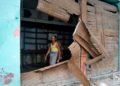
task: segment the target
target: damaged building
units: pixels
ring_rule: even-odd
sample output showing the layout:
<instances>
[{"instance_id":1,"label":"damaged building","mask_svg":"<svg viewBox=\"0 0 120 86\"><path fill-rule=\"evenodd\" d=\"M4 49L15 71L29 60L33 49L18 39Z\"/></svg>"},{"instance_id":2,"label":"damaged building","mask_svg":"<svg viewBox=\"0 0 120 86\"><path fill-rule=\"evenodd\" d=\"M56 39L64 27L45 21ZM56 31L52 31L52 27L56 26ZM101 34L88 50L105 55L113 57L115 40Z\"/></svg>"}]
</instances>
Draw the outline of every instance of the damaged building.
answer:
<instances>
[{"instance_id":1,"label":"damaged building","mask_svg":"<svg viewBox=\"0 0 120 86\"><path fill-rule=\"evenodd\" d=\"M63 0L22 0L21 3L21 74L22 86L120 86L120 68L119 47L119 19L120 14L119 13L119 0ZM44 61L44 56L47 51L48 45L51 35L56 35L61 44L63 48L63 60L58 63L54 65L50 65Z\"/></svg>"}]
</instances>

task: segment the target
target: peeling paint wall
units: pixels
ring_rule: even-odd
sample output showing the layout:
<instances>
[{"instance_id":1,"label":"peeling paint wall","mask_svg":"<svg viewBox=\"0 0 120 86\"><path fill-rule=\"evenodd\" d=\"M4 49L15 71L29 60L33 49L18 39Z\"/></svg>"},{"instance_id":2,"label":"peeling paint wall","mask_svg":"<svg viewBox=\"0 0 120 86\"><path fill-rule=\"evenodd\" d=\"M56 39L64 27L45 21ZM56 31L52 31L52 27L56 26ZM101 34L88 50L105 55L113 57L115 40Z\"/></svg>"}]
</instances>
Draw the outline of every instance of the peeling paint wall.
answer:
<instances>
[{"instance_id":1,"label":"peeling paint wall","mask_svg":"<svg viewBox=\"0 0 120 86\"><path fill-rule=\"evenodd\" d=\"M0 86L5 86L3 85L12 86L20 86L20 49L19 47L20 43L19 45L20 39L19 37L20 33L19 35L20 25L20 0L4 0L0 1L0 76L1 74L0 81ZM8 77L8 79L4 78L1 77L4 76L9 76L7 75L11 73L12 75L12 77ZM9 82L5 82L6 79Z\"/></svg>"}]
</instances>

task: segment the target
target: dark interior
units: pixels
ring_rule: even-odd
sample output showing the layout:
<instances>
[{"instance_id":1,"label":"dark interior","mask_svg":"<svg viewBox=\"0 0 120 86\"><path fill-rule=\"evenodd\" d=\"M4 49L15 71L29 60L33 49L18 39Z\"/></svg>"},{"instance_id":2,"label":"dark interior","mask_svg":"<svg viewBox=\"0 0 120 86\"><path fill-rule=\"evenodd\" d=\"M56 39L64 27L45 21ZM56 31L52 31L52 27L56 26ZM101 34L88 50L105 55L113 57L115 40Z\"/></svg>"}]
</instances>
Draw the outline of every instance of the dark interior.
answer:
<instances>
[{"instance_id":1,"label":"dark interior","mask_svg":"<svg viewBox=\"0 0 120 86\"><path fill-rule=\"evenodd\" d=\"M71 15L70 19L68 23L65 23L61 21L60 20L48 15L36 10L37 2L37 0L22 0L21 3L21 72L25 72L33 70L47 66L49 66L49 58L46 63L44 57L47 51L49 43L50 43L50 36L53 35L57 35L57 38L60 43L61 43L62 47L62 52L63 52L61 61L64 61L70 59L71 55L70 50L69 51L68 47L72 42L72 34L74 30L76 24L78 20L78 16L74 15ZM26 4L28 3L28 1L33 3Z\"/></svg>"}]
</instances>

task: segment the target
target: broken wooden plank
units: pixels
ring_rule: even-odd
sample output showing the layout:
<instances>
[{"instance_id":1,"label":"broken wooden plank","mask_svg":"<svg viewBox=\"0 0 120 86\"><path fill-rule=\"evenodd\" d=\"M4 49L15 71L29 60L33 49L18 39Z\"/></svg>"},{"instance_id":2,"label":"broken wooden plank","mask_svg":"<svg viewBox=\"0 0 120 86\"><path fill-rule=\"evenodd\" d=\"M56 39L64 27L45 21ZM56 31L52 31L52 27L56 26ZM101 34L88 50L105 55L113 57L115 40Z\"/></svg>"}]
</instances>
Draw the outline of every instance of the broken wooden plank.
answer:
<instances>
[{"instance_id":1,"label":"broken wooden plank","mask_svg":"<svg viewBox=\"0 0 120 86\"><path fill-rule=\"evenodd\" d=\"M90 83L86 77L77 65L75 63L74 58L73 56L69 62L68 61L68 66L71 72L75 75L78 80L80 80L83 85L84 86L90 86Z\"/></svg>"},{"instance_id":2,"label":"broken wooden plank","mask_svg":"<svg viewBox=\"0 0 120 86\"><path fill-rule=\"evenodd\" d=\"M86 48L86 52L87 50L90 54L91 55L94 57L96 57L97 56L101 54L97 51L96 50L92 44L92 43L90 39L90 35L88 31L84 28L81 22L83 21L79 21L76 27L75 31L73 35L73 39L79 43L85 50Z\"/></svg>"},{"instance_id":3,"label":"broken wooden plank","mask_svg":"<svg viewBox=\"0 0 120 86\"><path fill-rule=\"evenodd\" d=\"M102 16L103 12L103 7L101 7L102 5L103 4L98 1L96 1L95 9L96 7L95 11L96 9L96 21L97 27L96 28L98 31L98 36L100 39L99 41L104 47L105 45L104 33L103 24L103 14Z\"/></svg>"},{"instance_id":4,"label":"broken wooden plank","mask_svg":"<svg viewBox=\"0 0 120 86\"><path fill-rule=\"evenodd\" d=\"M97 57L86 62L87 65L91 65L95 63L100 60L101 60L102 57L103 59L103 55L101 55Z\"/></svg>"},{"instance_id":5,"label":"broken wooden plank","mask_svg":"<svg viewBox=\"0 0 120 86\"><path fill-rule=\"evenodd\" d=\"M103 9L111 12L115 12L116 13L117 12L117 8L113 5L111 5L107 3L101 1L97 1L101 3L101 6L103 6Z\"/></svg>"},{"instance_id":6,"label":"broken wooden plank","mask_svg":"<svg viewBox=\"0 0 120 86\"><path fill-rule=\"evenodd\" d=\"M76 31L73 36L74 37L75 37L74 40L78 42L80 45L86 49L86 51L88 51L94 58L102 54L103 55L105 56L101 57L101 58L105 57L109 58L108 52L107 52L105 48L96 38L92 33L91 31L90 33L90 31L86 25L81 21L79 23L79 27L75 28L78 29L74 31ZM81 33L88 34L85 39L85 36L80 37L82 35L79 35L78 34L83 34ZM83 30L85 31L87 32L83 32ZM78 35L78 38L77 36L75 35ZM88 41L85 41L86 40Z\"/></svg>"},{"instance_id":7,"label":"broken wooden plank","mask_svg":"<svg viewBox=\"0 0 120 86\"><path fill-rule=\"evenodd\" d=\"M49 15L53 16L59 19L64 21L65 22L69 21L70 15L64 10L60 8L56 5L49 3L43 0L39 0L38 4L37 9L43 12L48 14Z\"/></svg>"},{"instance_id":8,"label":"broken wooden plank","mask_svg":"<svg viewBox=\"0 0 120 86\"><path fill-rule=\"evenodd\" d=\"M84 41L85 40L79 37L81 36L74 35L74 40L78 42L87 52L89 52L90 55L94 57L98 56L97 55L97 53L94 52L96 52L88 42ZM99 55L100 54L98 54L98 55Z\"/></svg>"},{"instance_id":9,"label":"broken wooden plank","mask_svg":"<svg viewBox=\"0 0 120 86\"><path fill-rule=\"evenodd\" d=\"M73 58L74 56L75 63L81 70L84 74L85 76L86 74L86 63L85 65L86 61L86 60L88 56L87 57L88 53L76 42L73 42L69 47L69 48L71 52Z\"/></svg>"},{"instance_id":10,"label":"broken wooden plank","mask_svg":"<svg viewBox=\"0 0 120 86\"><path fill-rule=\"evenodd\" d=\"M25 73L26 74L22 74L23 79L21 84L24 86L49 86L60 85L64 86L62 85L67 85L66 81L70 83L68 84L74 85L74 83L77 83L78 85L81 84L80 81L79 82L76 78L71 72L68 67L67 62L66 64L62 64L58 66L48 69L50 70L45 70L41 72L37 72L37 73L33 71Z\"/></svg>"},{"instance_id":11,"label":"broken wooden plank","mask_svg":"<svg viewBox=\"0 0 120 86\"><path fill-rule=\"evenodd\" d=\"M114 6L104 2L96 0L88 0L88 3L94 6L96 5L96 1L98 4L99 2L103 5L101 7L106 10L109 11L113 12L117 12L117 8Z\"/></svg>"},{"instance_id":12,"label":"broken wooden plank","mask_svg":"<svg viewBox=\"0 0 120 86\"><path fill-rule=\"evenodd\" d=\"M29 71L31 72L22 73L21 76L22 76L21 79L24 83L25 80L28 80L36 76L38 76L39 78L39 74L34 72L35 71ZM37 78L38 77L36 77L36 78Z\"/></svg>"},{"instance_id":13,"label":"broken wooden plank","mask_svg":"<svg viewBox=\"0 0 120 86\"><path fill-rule=\"evenodd\" d=\"M85 69L82 69L78 67L80 66L76 65L76 63L75 58L77 57L73 57L76 55L72 55L72 56L69 62L68 61L68 66L72 73L82 82L83 86L90 86L90 83L85 75L86 75L85 72L86 74ZM83 6L82 4L80 4L81 12L84 11L83 8L84 6L85 4L86 5L86 0L83 0L80 2L84 4ZM81 17L82 18L84 19L82 20L86 20L86 14ZM75 34L77 30L75 30L73 34L73 37L75 37L74 34ZM74 52L72 48L70 47L69 47L72 53L73 52ZM83 64L81 64L80 67L84 67L83 66ZM75 26L78 27L79 27L79 25ZM76 40L78 46L78 44L79 44ZM82 60L83 59L79 60L82 61ZM86 51L85 52L87 55ZM79 51L78 53L80 53ZM82 8L81 9L81 7L82 7ZM72 44L71 45L72 47ZM74 45L74 47L75 47L75 46ZM80 46L80 48L81 48L81 47ZM81 63L81 62L80 61L80 63Z\"/></svg>"},{"instance_id":14,"label":"broken wooden plank","mask_svg":"<svg viewBox=\"0 0 120 86\"><path fill-rule=\"evenodd\" d=\"M81 14L81 20L85 22L87 21L87 0L81 0L80 6Z\"/></svg>"},{"instance_id":15,"label":"broken wooden plank","mask_svg":"<svg viewBox=\"0 0 120 86\"><path fill-rule=\"evenodd\" d=\"M33 71L36 72L42 72L46 70L48 70L52 68L56 67L60 65L66 64L68 61L67 59L66 61L60 62L56 64L45 67L35 70Z\"/></svg>"},{"instance_id":16,"label":"broken wooden plank","mask_svg":"<svg viewBox=\"0 0 120 86\"><path fill-rule=\"evenodd\" d=\"M59 0L45 0L48 2L58 6L59 7L67 11L68 13L73 14L80 15L80 11L79 4L77 3L73 0L63 0L65 1Z\"/></svg>"},{"instance_id":17,"label":"broken wooden plank","mask_svg":"<svg viewBox=\"0 0 120 86\"><path fill-rule=\"evenodd\" d=\"M80 63L81 65L80 61L81 59L80 55L81 51L81 47L77 42L73 42L69 47L70 51L71 51L72 57L74 57L76 64L80 69Z\"/></svg>"},{"instance_id":18,"label":"broken wooden plank","mask_svg":"<svg viewBox=\"0 0 120 86\"><path fill-rule=\"evenodd\" d=\"M88 52L83 48L81 48L81 50L80 57L81 57L80 61L81 65L80 63L80 68L84 75L87 76L87 74L86 63L88 56Z\"/></svg>"}]
</instances>

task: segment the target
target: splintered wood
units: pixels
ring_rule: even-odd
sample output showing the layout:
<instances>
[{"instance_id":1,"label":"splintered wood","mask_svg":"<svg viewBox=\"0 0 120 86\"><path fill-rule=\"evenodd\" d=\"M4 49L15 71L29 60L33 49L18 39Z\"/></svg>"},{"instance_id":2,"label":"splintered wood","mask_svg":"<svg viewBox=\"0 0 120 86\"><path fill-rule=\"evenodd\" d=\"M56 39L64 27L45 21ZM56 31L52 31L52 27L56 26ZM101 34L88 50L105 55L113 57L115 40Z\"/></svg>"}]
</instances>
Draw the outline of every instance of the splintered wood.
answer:
<instances>
[{"instance_id":1,"label":"splintered wood","mask_svg":"<svg viewBox=\"0 0 120 86\"><path fill-rule=\"evenodd\" d=\"M78 79L80 80L83 85L84 86L90 86L90 83L87 78L81 70L76 64L75 66L75 62L73 58L75 57L72 57L68 63L69 70L71 70L71 71L77 78Z\"/></svg>"},{"instance_id":2,"label":"splintered wood","mask_svg":"<svg viewBox=\"0 0 120 86\"><path fill-rule=\"evenodd\" d=\"M81 48L82 45L80 43L79 37L81 37L79 36L80 34L78 36L76 35L77 31L78 33L81 31L78 31L78 27L80 29L81 26L83 28L81 22L79 27L79 25L77 25L73 35L73 37L75 41L76 42L73 42L69 48L71 50L72 56L69 62L68 61L68 66L69 68L76 77L77 78L80 80L83 85L84 86L90 86L90 83L86 76L86 70L85 72L86 69L86 65L85 67L86 63L85 65L87 56L86 54L87 54L85 50ZM82 8L81 12L83 12L83 14L81 14L81 17L84 22L86 18L86 11L83 10L83 6L87 7L86 6L87 4L87 0L82 0L80 6L81 10ZM81 54L80 55L81 60L80 58L80 68L79 65L76 64L76 57L79 58L78 55L79 57L79 55L75 54L76 52ZM85 37L87 36L86 33L84 33L81 35L82 37L86 36ZM79 48L82 50L77 51L79 50L74 50ZM83 29L81 30L85 31ZM78 37L78 40L75 39L77 39Z\"/></svg>"},{"instance_id":3,"label":"splintered wood","mask_svg":"<svg viewBox=\"0 0 120 86\"><path fill-rule=\"evenodd\" d=\"M117 8L114 6L101 1L95 0L88 0L87 11L87 26L92 33L92 35L94 35L99 41L99 43L101 43L108 53L109 55L109 57L106 57L99 62L95 64L94 64L93 63L97 62L95 60L100 58L102 58L98 56L98 57L90 61L88 61L88 65L89 64L93 64L93 65L91 65L91 70L90 74L93 75L99 75L105 72L109 72L115 70L116 70L117 66L116 65L116 61L118 50L118 17Z\"/></svg>"},{"instance_id":4,"label":"splintered wood","mask_svg":"<svg viewBox=\"0 0 120 86\"><path fill-rule=\"evenodd\" d=\"M47 14L57 18L65 22L68 22L70 18L70 14L73 15L71 14L80 15L79 4L77 3L73 0L64 0L66 1L60 0L39 0L38 4L37 9L45 13L47 13Z\"/></svg>"},{"instance_id":5,"label":"splintered wood","mask_svg":"<svg viewBox=\"0 0 120 86\"><path fill-rule=\"evenodd\" d=\"M95 58L97 58L99 56L100 60L102 58L105 57L109 57L109 55L107 51L104 46L99 42L101 41L98 41L96 37L89 31L91 30L88 30L88 29L82 21L80 21L77 26L73 36L74 40L78 42L85 50L86 48L86 52L87 50L90 54L92 56ZM93 62L97 62L99 59L97 59ZM101 57L100 59L100 55Z\"/></svg>"},{"instance_id":6,"label":"splintered wood","mask_svg":"<svg viewBox=\"0 0 120 86\"><path fill-rule=\"evenodd\" d=\"M87 1L88 5L95 6L96 4L96 1L98 2L97 3L100 3L101 4L101 8L103 8L105 10L113 12L117 12L117 8L114 6L104 2L98 0L91 0L87 0L88 2Z\"/></svg>"},{"instance_id":7,"label":"splintered wood","mask_svg":"<svg viewBox=\"0 0 120 86\"><path fill-rule=\"evenodd\" d=\"M73 58L74 56L74 61L77 63L75 63L80 69L80 65L81 53L81 47L77 44L79 43L73 42L69 47L69 48L71 52Z\"/></svg>"},{"instance_id":8,"label":"splintered wood","mask_svg":"<svg viewBox=\"0 0 120 86\"><path fill-rule=\"evenodd\" d=\"M41 69L37 69L39 70L29 72L25 73L22 74L22 86L72 86L70 85L74 86L78 86L80 85L80 81L76 79L76 78L71 72L68 68L67 64L69 63L65 62L61 64L62 65L52 67L48 69L45 68L44 70L44 67L41 71ZM37 73L35 72L37 71Z\"/></svg>"},{"instance_id":9,"label":"splintered wood","mask_svg":"<svg viewBox=\"0 0 120 86\"><path fill-rule=\"evenodd\" d=\"M88 0L87 7L87 9L85 5L85 1L82 1L81 4L82 7L80 7L81 9L81 16L75 30L73 35L73 39L93 57L93 59L86 62L86 64L91 65L91 74L95 75L99 74L98 75L103 73L108 72L115 70L116 70L117 66L116 65L116 59L118 51L118 16L117 9L116 7L101 1L95 0ZM84 5L84 10L83 8ZM109 64L110 63L112 64Z\"/></svg>"},{"instance_id":10,"label":"splintered wood","mask_svg":"<svg viewBox=\"0 0 120 86\"><path fill-rule=\"evenodd\" d=\"M80 13L80 9L79 11L80 7L79 9L79 4L77 3L73 0L63 0L65 1L61 0L45 0L48 1L50 3L54 4L60 7L60 8L65 9L68 13L73 14L79 15Z\"/></svg>"},{"instance_id":11,"label":"splintered wood","mask_svg":"<svg viewBox=\"0 0 120 86\"><path fill-rule=\"evenodd\" d=\"M81 0L80 5L74 0L39 0L38 4L37 9L52 16L57 18L65 22L69 21L70 15L71 14L80 15L79 21L77 25L73 34L73 37L74 41L69 47L70 50L72 55L70 60L66 63L60 65L49 67L39 72L39 75L32 72L31 72L27 74L23 74L21 75L25 75L22 79L24 83L24 86L37 86L35 85L39 83L39 85L43 86L43 84L48 83L47 86L54 86L52 85L59 86L63 86L67 84L61 85L62 82L63 84L66 79L69 83L73 77L72 73L71 72L80 80L83 85L84 86L90 86L90 82L88 80L86 76L86 64L91 65L91 70L89 71L89 75L98 75L116 70L116 60L118 49L118 17L117 8L114 6L100 0ZM91 55L93 59L86 61L87 59L87 52ZM30 83L28 82L32 81L36 82L31 85L26 85L26 82ZM56 81L57 84L50 84L54 82L52 81ZM39 79L42 81L43 82L39 82ZM29 79L33 76L33 79ZM30 78L27 77L30 76ZM75 80L76 79L72 80L75 81Z\"/></svg>"},{"instance_id":12,"label":"splintered wood","mask_svg":"<svg viewBox=\"0 0 120 86\"><path fill-rule=\"evenodd\" d=\"M38 3L37 9L45 13L47 13L47 14L55 17L66 22L69 20L70 16L66 11L60 8L56 5L49 3L43 0L39 0L39 5Z\"/></svg>"}]
</instances>

